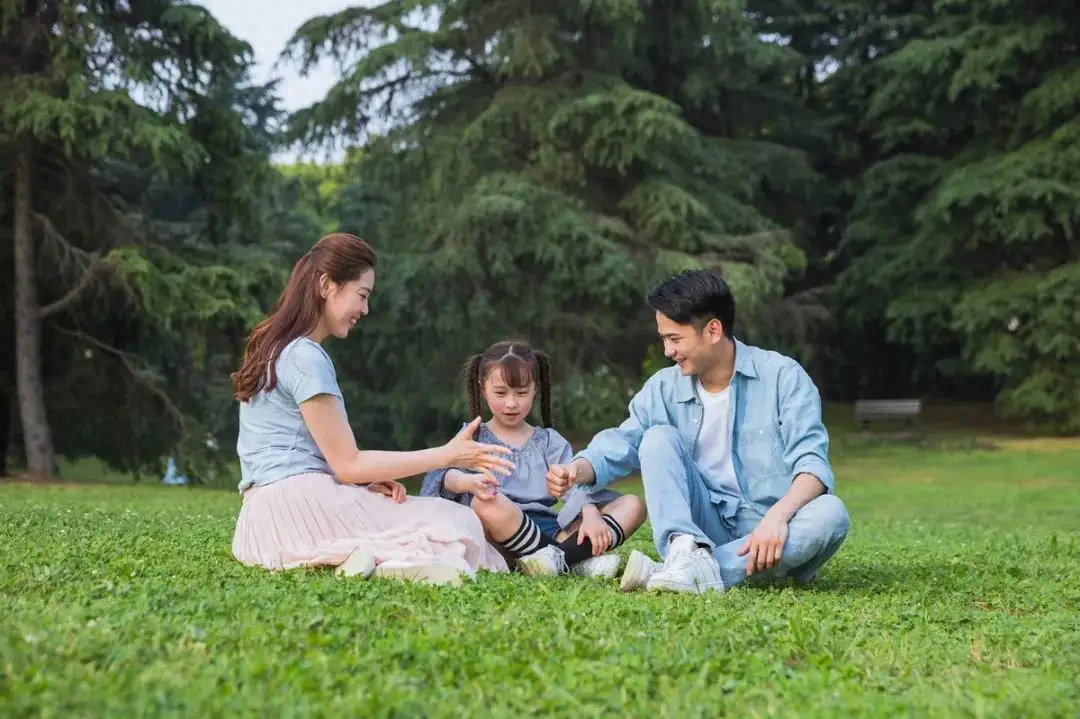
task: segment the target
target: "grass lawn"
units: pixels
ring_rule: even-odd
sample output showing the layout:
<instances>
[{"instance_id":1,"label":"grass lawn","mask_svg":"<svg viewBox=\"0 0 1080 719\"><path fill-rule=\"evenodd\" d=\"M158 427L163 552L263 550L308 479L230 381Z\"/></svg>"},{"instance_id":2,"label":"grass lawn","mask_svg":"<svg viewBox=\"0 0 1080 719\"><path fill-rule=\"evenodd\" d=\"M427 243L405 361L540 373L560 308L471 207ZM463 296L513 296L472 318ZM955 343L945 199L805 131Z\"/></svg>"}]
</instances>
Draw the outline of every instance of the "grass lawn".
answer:
<instances>
[{"instance_id":1,"label":"grass lawn","mask_svg":"<svg viewBox=\"0 0 1080 719\"><path fill-rule=\"evenodd\" d=\"M955 441L948 447L885 445L852 438L837 444L834 454L839 494L848 504L854 526L848 541L810 590L741 588L713 597L622 595L613 583L487 575L459 590L377 581L337 580L325 569L273 574L238 566L229 547L239 497L233 492L138 486L0 485L0 716L226 716L257 713L278 716L674 716L1076 716L1080 697L1080 442L1017 440L990 451ZM630 546L653 550L646 530Z\"/></svg>"}]
</instances>

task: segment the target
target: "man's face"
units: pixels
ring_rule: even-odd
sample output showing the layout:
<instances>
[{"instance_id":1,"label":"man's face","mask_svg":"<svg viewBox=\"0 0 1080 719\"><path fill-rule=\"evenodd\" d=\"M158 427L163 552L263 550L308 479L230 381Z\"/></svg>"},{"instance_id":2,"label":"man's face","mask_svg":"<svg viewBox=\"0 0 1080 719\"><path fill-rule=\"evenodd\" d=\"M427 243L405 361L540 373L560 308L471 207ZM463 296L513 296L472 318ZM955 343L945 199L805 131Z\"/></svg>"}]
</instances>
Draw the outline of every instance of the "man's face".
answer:
<instances>
[{"instance_id":1,"label":"man's face","mask_svg":"<svg viewBox=\"0 0 1080 719\"><path fill-rule=\"evenodd\" d=\"M723 335L722 326L718 320L712 319L699 331L691 324L679 324L657 311L656 316L657 328L663 342L665 356L674 361L684 375L698 375L710 369L717 360L720 341Z\"/></svg>"}]
</instances>

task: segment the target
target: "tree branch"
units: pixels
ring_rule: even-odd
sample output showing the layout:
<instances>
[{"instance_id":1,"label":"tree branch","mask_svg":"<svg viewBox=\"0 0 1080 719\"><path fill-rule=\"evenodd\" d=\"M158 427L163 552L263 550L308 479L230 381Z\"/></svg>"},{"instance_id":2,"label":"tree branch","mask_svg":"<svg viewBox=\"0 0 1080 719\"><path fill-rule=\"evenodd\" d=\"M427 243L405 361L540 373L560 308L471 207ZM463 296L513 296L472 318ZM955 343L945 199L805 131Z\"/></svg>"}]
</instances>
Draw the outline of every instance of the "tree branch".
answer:
<instances>
[{"instance_id":1,"label":"tree branch","mask_svg":"<svg viewBox=\"0 0 1080 719\"><path fill-rule=\"evenodd\" d=\"M76 257L86 262L92 262L97 256L77 247L63 236L48 217L38 212L32 212L32 217L40 224L45 236L57 249L59 254L63 255L65 260L70 263L72 257Z\"/></svg>"},{"instance_id":2,"label":"tree branch","mask_svg":"<svg viewBox=\"0 0 1080 719\"><path fill-rule=\"evenodd\" d=\"M122 364L136 382L141 385L161 401L177 428L182 432L187 424L183 414L170 398L167 393L155 384L142 376L131 355L108 344L82 331L53 326L53 329L57 331L93 345L98 348L116 357Z\"/></svg>"},{"instance_id":3,"label":"tree branch","mask_svg":"<svg viewBox=\"0 0 1080 719\"><path fill-rule=\"evenodd\" d=\"M79 261L83 262L82 272L72 287L61 298L39 309L39 317L43 319L61 311L71 304L92 285L105 263L97 253L91 253L76 247L59 232L48 217L36 211L33 216L41 226L45 235L64 258L65 262L59 263L69 265Z\"/></svg>"},{"instance_id":4,"label":"tree branch","mask_svg":"<svg viewBox=\"0 0 1080 719\"><path fill-rule=\"evenodd\" d=\"M85 268L79 279L67 293L57 300L39 309L39 317L43 319L61 311L77 299L91 284L98 272L104 268L105 264L96 253L90 262Z\"/></svg>"},{"instance_id":5,"label":"tree branch","mask_svg":"<svg viewBox=\"0 0 1080 719\"><path fill-rule=\"evenodd\" d=\"M475 58L468 52L462 52L459 56L480 76L482 80L489 83L494 81L494 75L490 69ZM468 75L468 73L462 73L458 76Z\"/></svg>"}]
</instances>

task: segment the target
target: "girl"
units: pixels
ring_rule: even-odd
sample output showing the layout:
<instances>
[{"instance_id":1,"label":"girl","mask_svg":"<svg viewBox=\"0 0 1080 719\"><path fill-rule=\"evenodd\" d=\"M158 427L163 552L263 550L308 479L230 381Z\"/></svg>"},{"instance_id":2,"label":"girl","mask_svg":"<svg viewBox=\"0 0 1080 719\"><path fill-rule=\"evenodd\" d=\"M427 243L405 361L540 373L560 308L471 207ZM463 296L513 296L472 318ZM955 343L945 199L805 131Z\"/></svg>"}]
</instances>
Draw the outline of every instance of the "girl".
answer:
<instances>
[{"instance_id":1,"label":"girl","mask_svg":"<svg viewBox=\"0 0 1080 719\"><path fill-rule=\"evenodd\" d=\"M316 565L337 565L339 574L409 578L435 582L459 583L462 575L473 576L478 569L507 571L505 559L487 543L481 524L470 510L442 499L408 498L398 479L450 464L492 476L512 470L506 447L480 444L472 439L479 417L443 447L411 452L359 450L348 421L334 366L321 343L331 335L343 339L367 312L374 285L375 254L367 243L351 234L337 233L324 237L295 265L285 289L267 318L256 327L248 339L240 369L232 377L240 407L238 444L243 502L236 525L232 551L240 562L274 570Z\"/></svg>"},{"instance_id":2,"label":"girl","mask_svg":"<svg viewBox=\"0 0 1080 719\"><path fill-rule=\"evenodd\" d=\"M510 449L516 470L499 481L490 471L454 466L427 474L420 495L444 497L471 506L494 543L527 574L561 574L569 571L580 576L613 577L621 564L618 555L605 553L619 545L639 528L645 519L645 504L637 497L607 490L591 493L579 486L567 494L561 512L554 509L557 500L546 492L546 476L549 465L569 463L573 453L569 442L551 428L551 378L549 358L520 341L503 341L470 359L465 368L466 386L470 416L479 416L483 397L493 418L479 428L478 441ZM539 388L543 428L533 428L527 421Z\"/></svg>"}]
</instances>

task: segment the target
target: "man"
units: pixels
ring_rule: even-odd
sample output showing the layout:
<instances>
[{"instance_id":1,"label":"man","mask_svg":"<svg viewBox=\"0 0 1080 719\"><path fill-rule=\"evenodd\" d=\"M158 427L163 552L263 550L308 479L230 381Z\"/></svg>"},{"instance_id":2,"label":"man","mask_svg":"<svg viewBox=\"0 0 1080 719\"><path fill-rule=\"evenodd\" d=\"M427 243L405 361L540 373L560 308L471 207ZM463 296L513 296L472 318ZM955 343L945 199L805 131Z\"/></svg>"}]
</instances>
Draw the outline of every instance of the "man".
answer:
<instances>
[{"instance_id":1,"label":"man","mask_svg":"<svg viewBox=\"0 0 1080 719\"><path fill-rule=\"evenodd\" d=\"M828 435L822 423L819 394L811 379L795 359L744 344L734 337L735 301L726 282L714 271L686 271L661 283L648 296L667 357L677 364L653 375L629 404L629 417L619 427L602 431L568 464L551 466L547 478L549 492L560 497L572 484L591 485L596 491L640 468L655 542L662 566L637 551L630 556L620 588L700 593L730 588L755 575L771 578L790 577L800 584L811 581L820 567L837 551L848 534L849 518L844 503L833 494L834 478L828 459Z\"/></svg>"}]
</instances>

